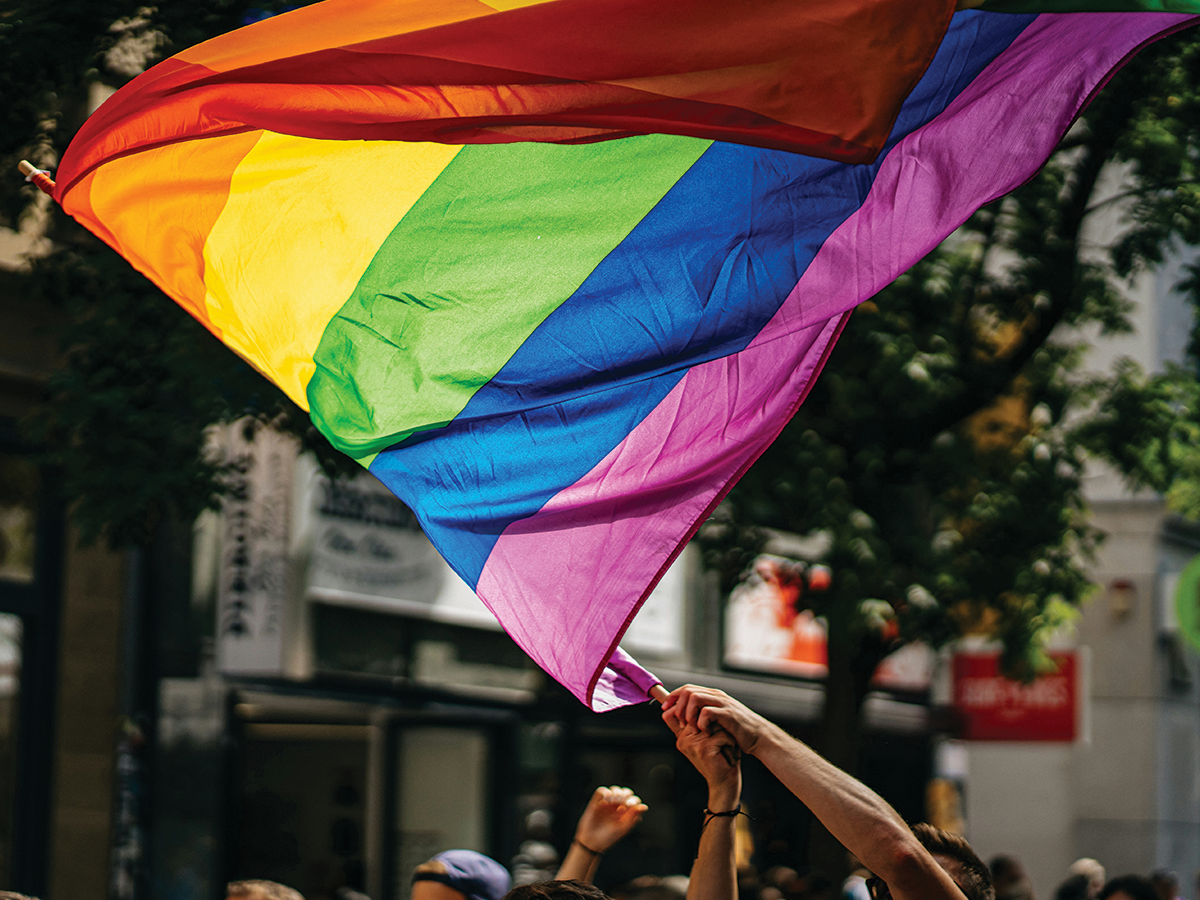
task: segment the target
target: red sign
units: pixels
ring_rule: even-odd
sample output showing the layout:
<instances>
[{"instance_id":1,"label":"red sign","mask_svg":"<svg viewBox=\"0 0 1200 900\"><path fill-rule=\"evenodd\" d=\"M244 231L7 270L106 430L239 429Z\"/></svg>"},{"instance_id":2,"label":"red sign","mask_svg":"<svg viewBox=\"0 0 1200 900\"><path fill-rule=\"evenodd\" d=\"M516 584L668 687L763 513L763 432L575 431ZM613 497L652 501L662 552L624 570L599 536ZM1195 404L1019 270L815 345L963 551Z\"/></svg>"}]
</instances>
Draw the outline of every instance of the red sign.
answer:
<instances>
[{"instance_id":1,"label":"red sign","mask_svg":"<svg viewBox=\"0 0 1200 900\"><path fill-rule=\"evenodd\" d=\"M1013 741L1071 741L1075 739L1079 695L1076 653L1050 653L1057 668L1056 672L1040 676L1028 684L1008 679L999 672L998 653L959 653L954 658L954 704L963 718L963 738L970 740Z\"/></svg>"}]
</instances>

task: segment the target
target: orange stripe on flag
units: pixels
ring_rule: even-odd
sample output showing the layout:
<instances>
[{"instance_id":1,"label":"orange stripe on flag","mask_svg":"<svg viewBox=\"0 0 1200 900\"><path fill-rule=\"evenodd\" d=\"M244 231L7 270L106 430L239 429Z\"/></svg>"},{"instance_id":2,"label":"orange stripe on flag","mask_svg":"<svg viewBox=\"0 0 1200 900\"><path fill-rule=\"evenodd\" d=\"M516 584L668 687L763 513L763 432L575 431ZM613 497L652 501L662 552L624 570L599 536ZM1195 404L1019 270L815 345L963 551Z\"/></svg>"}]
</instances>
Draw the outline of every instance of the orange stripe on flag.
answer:
<instances>
[{"instance_id":1,"label":"orange stripe on flag","mask_svg":"<svg viewBox=\"0 0 1200 900\"><path fill-rule=\"evenodd\" d=\"M216 335L223 335L208 317L206 303L204 248L208 235L227 203L230 181L239 163L257 142L262 132L243 133L169 145L111 160L82 179L63 199L63 209L97 234Z\"/></svg>"}]
</instances>

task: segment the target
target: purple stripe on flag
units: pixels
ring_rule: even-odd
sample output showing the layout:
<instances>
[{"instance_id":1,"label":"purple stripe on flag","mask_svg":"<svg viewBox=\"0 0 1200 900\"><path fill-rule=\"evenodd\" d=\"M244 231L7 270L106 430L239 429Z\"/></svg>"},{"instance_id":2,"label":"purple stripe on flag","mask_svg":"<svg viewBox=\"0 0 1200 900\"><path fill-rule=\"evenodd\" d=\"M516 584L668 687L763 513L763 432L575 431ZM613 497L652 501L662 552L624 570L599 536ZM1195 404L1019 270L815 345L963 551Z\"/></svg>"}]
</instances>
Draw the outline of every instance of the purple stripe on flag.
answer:
<instances>
[{"instance_id":1,"label":"purple stripe on flag","mask_svg":"<svg viewBox=\"0 0 1200 900\"><path fill-rule=\"evenodd\" d=\"M1196 20L1187 15L1100 13L1040 16L932 122L905 138L888 154L862 207L829 237L773 319L743 352L694 367L666 398L589 474L551 499L537 514L509 526L498 540L481 574L476 593L497 613L514 639L545 669L597 712L637 701L656 680L624 654L604 669L627 625L649 592L647 574L661 575L725 491L767 447L799 405L833 345L847 310L876 293L937 245L981 205L1017 187L1039 169L1089 97L1128 56L1145 43Z\"/></svg>"},{"instance_id":2,"label":"purple stripe on flag","mask_svg":"<svg viewBox=\"0 0 1200 900\"><path fill-rule=\"evenodd\" d=\"M477 583L477 595L495 611L492 600L503 596L508 613L503 619L507 632L547 671L597 712L629 704L631 698L646 699L645 689L621 685L631 670L599 673L640 603L650 574L663 572L730 484L766 447L792 415L840 331L841 319L835 318L788 335L785 347L761 334L742 352L691 368L665 399L615 448L583 478L551 499L536 515L509 525L495 545ZM542 598L557 598L557 605L543 605Z\"/></svg>"},{"instance_id":3,"label":"purple stripe on flag","mask_svg":"<svg viewBox=\"0 0 1200 900\"><path fill-rule=\"evenodd\" d=\"M1197 16L1147 13L1042 14L934 120L899 143L886 158L862 207L828 239L801 278L797 289L806 292L803 304L789 305L795 317L789 327L800 327L836 315L877 293L937 246L980 207L1020 186L1038 171L1092 95L1129 56L1145 44L1198 20ZM1063 97L1078 97L1077 103L1064 102Z\"/></svg>"}]
</instances>

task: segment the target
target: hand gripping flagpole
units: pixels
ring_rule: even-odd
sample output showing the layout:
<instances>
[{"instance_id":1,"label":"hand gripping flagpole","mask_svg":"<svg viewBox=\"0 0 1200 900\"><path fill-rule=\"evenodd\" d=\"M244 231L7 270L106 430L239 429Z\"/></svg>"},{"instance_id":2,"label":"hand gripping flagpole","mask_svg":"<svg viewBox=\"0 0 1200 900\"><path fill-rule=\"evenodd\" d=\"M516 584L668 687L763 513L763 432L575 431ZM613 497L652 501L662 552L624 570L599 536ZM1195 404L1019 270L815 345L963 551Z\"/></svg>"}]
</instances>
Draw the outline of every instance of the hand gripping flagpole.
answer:
<instances>
[{"instance_id":1,"label":"hand gripping flagpole","mask_svg":"<svg viewBox=\"0 0 1200 900\"><path fill-rule=\"evenodd\" d=\"M39 169L26 160L21 160L18 167L20 172L26 177L26 180L31 182L48 195L52 195L56 183L52 180L48 171Z\"/></svg>"}]
</instances>

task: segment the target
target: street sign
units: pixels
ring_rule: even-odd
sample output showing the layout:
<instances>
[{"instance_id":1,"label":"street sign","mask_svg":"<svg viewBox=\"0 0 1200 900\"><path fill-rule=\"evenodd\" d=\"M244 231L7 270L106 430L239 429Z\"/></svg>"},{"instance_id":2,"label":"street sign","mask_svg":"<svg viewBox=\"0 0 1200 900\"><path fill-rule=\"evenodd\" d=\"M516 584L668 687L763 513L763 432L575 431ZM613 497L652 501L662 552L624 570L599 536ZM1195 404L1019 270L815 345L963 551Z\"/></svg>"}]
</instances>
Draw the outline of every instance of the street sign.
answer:
<instances>
[{"instance_id":1,"label":"street sign","mask_svg":"<svg viewBox=\"0 0 1200 900\"><path fill-rule=\"evenodd\" d=\"M1077 712L1080 698L1077 653L1073 652L1049 653L1057 671L1039 676L1027 684L1007 678L999 670L999 653L957 653L953 661L955 706L962 717L964 739L994 741L1073 741L1077 733Z\"/></svg>"}]
</instances>

